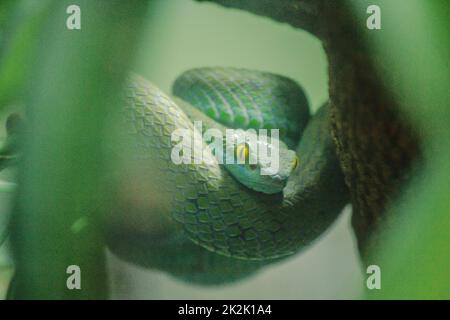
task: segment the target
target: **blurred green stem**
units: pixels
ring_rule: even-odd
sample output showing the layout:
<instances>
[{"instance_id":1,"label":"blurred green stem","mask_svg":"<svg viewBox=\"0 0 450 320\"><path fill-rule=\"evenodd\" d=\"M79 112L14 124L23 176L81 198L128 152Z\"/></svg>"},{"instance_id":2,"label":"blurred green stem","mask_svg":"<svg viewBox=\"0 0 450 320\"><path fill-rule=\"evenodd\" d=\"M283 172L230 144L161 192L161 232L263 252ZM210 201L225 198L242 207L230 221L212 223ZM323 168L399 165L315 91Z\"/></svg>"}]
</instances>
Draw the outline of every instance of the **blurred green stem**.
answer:
<instances>
[{"instance_id":1,"label":"blurred green stem","mask_svg":"<svg viewBox=\"0 0 450 320\"><path fill-rule=\"evenodd\" d=\"M101 225L97 223L106 209L107 186L105 182L107 163L104 151L107 116L113 112L120 101L119 92L138 39L147 7L147 1L89 0L78 0L77 4L81 9L81 30L67 30L66 25L66 9L73 1L58 1L51 2L49 18L40 32L37 51L33 54L34 58L31 75L26 84L28 94L25 101L31 134L25 136L23 160L19 168L19 188L12 219L11 242L16 269L13 288L8 297L18 299L103 299L108 297L107 280ZM70 265L78 265L81 271L81 290L68 290L66 283L69 274L65 272ZM88 222L74 232L73 225L81 220Z\"/></svg>"},{"instance_id":2,"label":"blurred green stem","mask_svg":"<svg viewBox=\"0 0 450 320\"><path fill-rule=\"evenodd\" d=\"M0 192L5 193L10 193L15 191L17 187L16 183L4 181L0 181Z\"/></svg>"}]
</instances>

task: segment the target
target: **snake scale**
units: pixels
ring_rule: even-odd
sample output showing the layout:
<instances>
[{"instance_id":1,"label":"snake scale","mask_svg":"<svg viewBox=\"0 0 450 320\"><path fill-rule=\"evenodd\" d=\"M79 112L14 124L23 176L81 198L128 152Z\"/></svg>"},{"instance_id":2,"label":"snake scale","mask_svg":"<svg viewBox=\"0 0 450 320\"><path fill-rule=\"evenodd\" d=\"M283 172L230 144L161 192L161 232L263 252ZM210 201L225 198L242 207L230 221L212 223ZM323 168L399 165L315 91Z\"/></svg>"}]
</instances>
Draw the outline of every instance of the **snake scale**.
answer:
<instances>
[{"instance_id":1,"label":"snake scale","mask_svg":"<svg viewBox=\"0 0 450 320\"><path fill-rule=\"evenodd\" d=\"M176 79L173 90L176 97L171 97L140 76L132 75L127 83L125 96L124 121L128 144L137 162L132 164L151 174L148 183L154 185L161 197L155 200L161 205L137 218L128 212L112 226L113 232L109 242L113 252L133 262L167 271L178 277L199 282L214 283L232 280L246 275L261 266L297 252L309 244L326 230L335 219L347 201L347 194L344 182L336 157L330 133L328 108L325 104L310 119L307 101L300 86L285 77L263 72L232 68L201 68L188 71ZM217 163L207 164L174 164L170 156L174 143L171 139L172 131L181 128L193 130L193 120L202 120L206 128L246 127L261 128L281 128L280 138L293 147L300 161L299 167L292 171L282 192L274 194L265 194L246 187L231 175L224 166ZM151 219L152 228L142 227L140 231L127 231L125 225L131 220L142 226L146 224L146 219ZM197 146L208 148L201 140Z\"/></svg>"}]
</instances>

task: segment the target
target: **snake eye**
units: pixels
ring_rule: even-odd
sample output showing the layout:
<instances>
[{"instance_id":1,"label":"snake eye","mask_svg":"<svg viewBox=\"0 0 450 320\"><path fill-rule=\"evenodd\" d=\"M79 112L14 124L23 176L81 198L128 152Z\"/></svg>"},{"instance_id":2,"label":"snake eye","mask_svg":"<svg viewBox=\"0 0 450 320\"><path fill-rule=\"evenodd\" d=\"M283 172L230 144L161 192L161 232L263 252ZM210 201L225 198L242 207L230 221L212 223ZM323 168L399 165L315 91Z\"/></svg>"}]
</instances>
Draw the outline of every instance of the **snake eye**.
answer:
<instances>
[{"instance_id":1,"label":"snake eye","mask_svg":"<svg viewBox=\"0 0 450 320\"><path fill-rule=\"evenodd\" d=\"M256 164L253 164L249 165L249 166L252 171L256 170L257 166Z\"/></svg>"},{"instance_id":2,"label":"snake eye","mask_svg":"<svg viewBox=\"0 0 450 320\"><path fill-rule=\"evenodd\" d=\"M250 152L249 147L247 143L240 143L236 148L236 156L238 160L238 163L244 163L248 162Z\"/></svg>"},{"instance_id":3,"label":"snake eye","mask_svg":"<svg viewBox=\"0 0 450 320\"><path fill-rule=\"evenodd\" d=\"M294 170L298 167L299 163L299 161L298 157L295 157L292 164L292 170Z\"/></svg>"}]
</instances>

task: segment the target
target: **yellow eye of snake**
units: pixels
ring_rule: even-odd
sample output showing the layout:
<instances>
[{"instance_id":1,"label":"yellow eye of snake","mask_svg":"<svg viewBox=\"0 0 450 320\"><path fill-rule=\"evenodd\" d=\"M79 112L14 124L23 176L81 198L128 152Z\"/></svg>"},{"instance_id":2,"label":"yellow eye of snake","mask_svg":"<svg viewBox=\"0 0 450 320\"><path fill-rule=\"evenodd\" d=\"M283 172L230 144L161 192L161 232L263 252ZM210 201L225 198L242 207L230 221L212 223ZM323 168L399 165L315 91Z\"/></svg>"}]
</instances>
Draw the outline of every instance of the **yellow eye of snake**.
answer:
<instances>
[{"instance_id":1,"label":"yellow eye of snake","mask_svg":"<svg viewBox=\"0 0 450 320\"><path fill-rule=\"evenodd\" d=\"M293 161L292 167L294 171L298 166L299 164L299 160L298 157L295 157Z\"/></svg>"},{"instance_id":2,"label":"yellow eye of snake","mask_svg":"<svg viewBox=\"0 0 450 320\"><path fill-rule=\"evenodd\" d=\"M236 147L236 153L237 159L241 162L245 163L248 162L250 152L248 144L244 143L240 144Z\"/></svg>"}]
</instances>

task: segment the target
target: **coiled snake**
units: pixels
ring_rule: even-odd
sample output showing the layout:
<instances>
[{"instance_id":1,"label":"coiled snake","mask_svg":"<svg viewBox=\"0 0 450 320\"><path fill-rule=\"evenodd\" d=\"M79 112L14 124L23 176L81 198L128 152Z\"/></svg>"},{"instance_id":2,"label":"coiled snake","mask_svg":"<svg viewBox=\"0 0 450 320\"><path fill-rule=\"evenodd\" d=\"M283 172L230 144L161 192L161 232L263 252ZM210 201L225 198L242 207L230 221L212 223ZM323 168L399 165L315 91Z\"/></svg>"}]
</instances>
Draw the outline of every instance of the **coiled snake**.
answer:
<instances>
[{"instance_id":1,"label":"coiled snake","mask_svg":"<svg viewBox=\"0 0 450 320\"><path fill-rule=\"evenodd\" d=\"M174 82L173 99L141 77L133 75L127 85L124 113L128 140L141 167L152 172L152 183L160 192L163 205L147 215L158 216L161 227L155 236L145 231L126 235L128 245L122 240L124 231L123 220L112 229L120 230L110 240L110 248L121 256L138 263L163 269L179 276L204 282L222 282L237 277L270 262L297 252L309 244L326 230L334 220L347 200L347 193L335 154L334 146L330 134L328 108L325 104L309 120L309 107L302 89L292 80L269 73L231 68L203 68L187 71ZM268 194L253 190L239 181L239 176L231 175L229 169L213 160L209 163L199 163L175 164L170 158L175 142L170 138L175 129L194 130L193 121L202 120L204 128L218 128L223 131L226 127L280 129L280 138L294 149L300 164L291 171L281 192ZM208 148L205 141L197 141L192 148ZM202 156L213 157L212 152L204 152ZM251 171L249 165L235 165Z\"/></svg>"}]
</instances>

